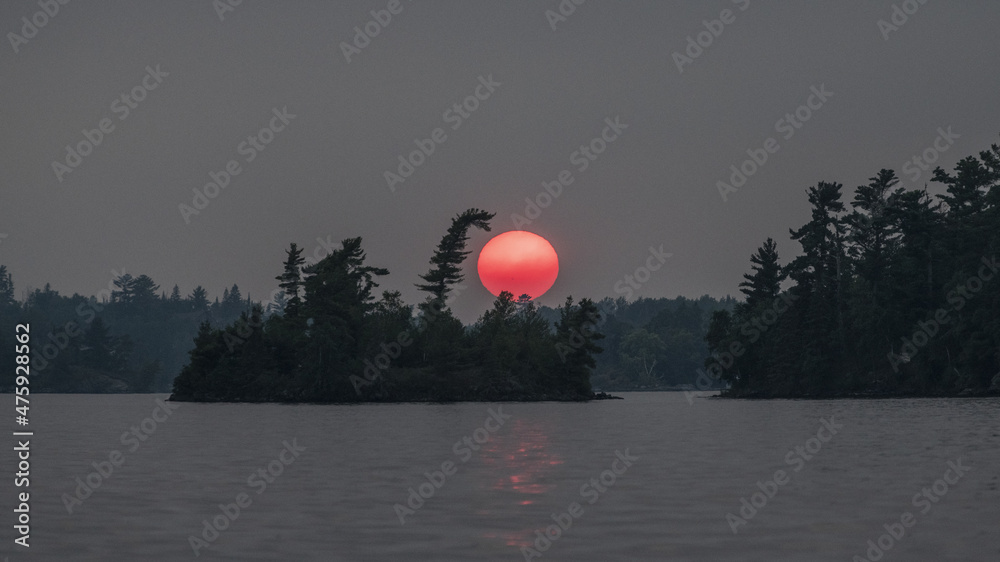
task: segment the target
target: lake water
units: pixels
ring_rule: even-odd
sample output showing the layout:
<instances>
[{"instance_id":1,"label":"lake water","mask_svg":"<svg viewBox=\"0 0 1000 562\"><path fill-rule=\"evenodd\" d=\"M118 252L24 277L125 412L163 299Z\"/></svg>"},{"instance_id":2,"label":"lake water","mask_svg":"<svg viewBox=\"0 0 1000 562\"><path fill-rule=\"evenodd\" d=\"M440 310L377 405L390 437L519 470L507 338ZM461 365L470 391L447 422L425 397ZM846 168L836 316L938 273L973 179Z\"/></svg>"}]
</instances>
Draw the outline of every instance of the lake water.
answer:
<instances>
[{"instance_id":1,"label":"lake water","mask_svg":"<svg viewBox=\"0 0 1000 562\"><path fill-rule=\"evenodd\" d=\"M31 398L31 549L15 546L12 526L15 491L10 478L2 499L8 523L2 553L12 560L189 560L196 556L189 537L201 537L198 559L253 561L551 560L556 561L811 561L863 559L882 533L883 561L1000 561L1000 401L992 399L781 401L686 400L684 393L622 393L625 399L578 404L543 403L323 406L180 404L168 415L157 409L157 395L38 395ZM96 489L68 513L64 504L89 475ZM393 505L406 505L410 488L429 496L408 513ZM16 472L11 448L0 460L5 475ZM221 532L211 529L204 540L205 520L218 522ZM93 464L114 471L102 478ZM539 540L546 527L555 540ZM139 436L123 436L134 425Z\"/></svg>"}]
</instances>

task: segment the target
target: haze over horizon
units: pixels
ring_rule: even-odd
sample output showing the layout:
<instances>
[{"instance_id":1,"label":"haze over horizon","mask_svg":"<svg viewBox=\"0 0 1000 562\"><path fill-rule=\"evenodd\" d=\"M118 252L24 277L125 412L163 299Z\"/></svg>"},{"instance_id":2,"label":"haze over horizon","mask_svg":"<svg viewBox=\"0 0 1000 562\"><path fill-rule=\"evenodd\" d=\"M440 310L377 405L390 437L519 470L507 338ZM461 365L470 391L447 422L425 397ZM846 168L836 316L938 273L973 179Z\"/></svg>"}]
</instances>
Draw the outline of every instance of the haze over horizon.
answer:
<instances>
[{"instance_id":1,"label":"haze over horizon","mask_svg":"<svg viewBox=\"0 0 1000 562\"><path fill-rule=\"evenodd\" d=\"M934 165L950 170L956 161L998 142L1000 77L972 53L996 53L1000 8L990 1L922 4L891 32L877 22L893 22L893 1L850 6L722 0L709 3L583 3L561 21L545 16L561 4L553 0L522 7L486 2L405 2L364 46L345 49L390 3L379 0L349 5L243 3L219 15L212 3L59 4L59 11L23 43L12 39L41 8L35 0L0 4L0 27L8 41L0 56L0 99L6 119L0 143L5 173L0 210L0 262L12 272L18 293L50 283L59 292L94 295L109 285L113 271L150 275L166 293L176 283L185 295L202 284L213 299L234 283L254 299L268 298L290 241L312 254L326 241L362 236L369 264L390 269L379 289L400 290L407 304L423 299L414 286L453 216L472 206L497 213L491 233L471 233L465 291L453 301L456 316L471 322L494 300L475 275L475 258L492 235L519 227L547 238L559 254L560 276L539 303L552 306L573 297L621 296L614 285L646 263L651 246L673 255L633 296L735 296L754 249L772 236L784 263L800 250L787 233L810 219L804 190L822 180L844 183L844 201L881 168L895 168L903 186L915 188L930 182L930 171L908 173L903 164L931 148L945 146ZM716 186L773 137L767 161L724 200ZM566 170L572 179L529 225L511 220ZM240 167L223 190L194 215L178 206L196 206L194 189L201 190L234 160ZM99 143L66 172L67 144L76 147L103 127ZM412 151L432 146L402 183L386 179ZM722 30L679 70L675 53L687 55L689 37ZM807 121L790 126L786 115L811 104ZM585 157L580 147L604 145L603 153ZM263 143L245 142L268 126ZM121 99L140 87L143 100Z\"/></svg>"}]
</instances>

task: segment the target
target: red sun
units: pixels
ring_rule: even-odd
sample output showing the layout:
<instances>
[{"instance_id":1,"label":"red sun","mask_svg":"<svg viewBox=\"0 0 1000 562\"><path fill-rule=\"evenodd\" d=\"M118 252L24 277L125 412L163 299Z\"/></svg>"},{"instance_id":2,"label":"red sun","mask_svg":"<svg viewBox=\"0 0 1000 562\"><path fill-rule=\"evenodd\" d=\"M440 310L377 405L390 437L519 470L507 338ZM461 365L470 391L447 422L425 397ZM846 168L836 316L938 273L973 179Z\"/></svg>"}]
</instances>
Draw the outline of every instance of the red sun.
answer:
<instances>
[{"instance_id":1,"label":"red sun","mask_svg":"<svg viewBox=\"0 0 1000 562\"><path fill-rule=\"evenodd\" d=\"M478 260L478 273L483 284L494 296L505 290L511 292L515 298L527 293L533 300L545 293L554 283L558 275L558 257L552 245L542 237L526 231L508 231L493 238L483 247Z\"/></svg>"}]
</instances>

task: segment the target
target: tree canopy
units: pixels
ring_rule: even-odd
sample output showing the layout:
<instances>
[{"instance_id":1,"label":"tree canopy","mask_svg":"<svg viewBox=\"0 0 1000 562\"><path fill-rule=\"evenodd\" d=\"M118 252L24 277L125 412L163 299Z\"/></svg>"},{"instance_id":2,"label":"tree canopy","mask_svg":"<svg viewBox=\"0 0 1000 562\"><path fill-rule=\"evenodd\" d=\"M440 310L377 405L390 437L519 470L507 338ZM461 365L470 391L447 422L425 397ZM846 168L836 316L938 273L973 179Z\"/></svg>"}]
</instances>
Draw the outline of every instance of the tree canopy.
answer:
<instances>
[{"instance_id":1,"label":"tree canopy","mask_svg":"<svg viewBox=\"0 0 1000 562\"><path fill-rule=\"evenodd\" d=\"M809 222L790 232L802 252L779 268L775 243L770 238L751 257L752 270L740 286L747 300L735 307L733 313L716 312L706 337L712 353L705 364L730 386L730 396L933 395L1000 393L1000 290L997 260L1000 246L1000 147L992 145L990 149L960 160L951 173L936 167L932 179L946 186L946 193L935 197L925 190L902 188L893 170L884 169L855 189L849 212L842 201L841 183L820 182L805 191L812 210Z\"/></svg>"}]
</instances>

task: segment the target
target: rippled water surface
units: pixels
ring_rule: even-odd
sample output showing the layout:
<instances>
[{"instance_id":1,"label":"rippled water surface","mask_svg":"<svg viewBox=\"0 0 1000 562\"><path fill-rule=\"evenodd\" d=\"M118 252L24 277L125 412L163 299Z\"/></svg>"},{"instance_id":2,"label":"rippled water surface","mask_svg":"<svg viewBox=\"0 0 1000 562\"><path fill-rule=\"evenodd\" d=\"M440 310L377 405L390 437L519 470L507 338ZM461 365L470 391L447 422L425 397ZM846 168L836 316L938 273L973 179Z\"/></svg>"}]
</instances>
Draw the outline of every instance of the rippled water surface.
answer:
<instances>
[{"instance_id":1,"label":"rippled water surface","mask_svg":"<svg viewBox=\"0 0 1000 562\"><path fill-rule=\"evenodd\" d=\"M187 560L195 557L190 537L202 537L206 519L226 528L200 547L198 560L370 561L524 560L537 545L543 561L675 561L853 560L908 511L913 516L900 539L892 539L883 561L1000 561L1000 403L997 399L788 401L741 401L695 398L690 404L683 393L624 393L625 399L581 404L540 403L326 406L179 404L168 417L158 410L155 395L48 395L32 396L31 551L15 546L10 523L3 552L12 560ZM70 514L64 505L79 485L116 450L124 461ZM571 524L553 540L539 539L554 515ZM245 505L232 521L219 506L234 503L240 495ZM10 479L3 501L10 522L15 493ZM0 460L4 472L13 476L15 458L10 450ZM431 497L410 499L416 510L403 512L412 488ZM949 460L971 468L961 477L949 469ZM781 469L784 484L768 484ZM133 425L144 440L126 435ZM740 499L759 505L751 513Z\"/></svg>"}]
</instances>

